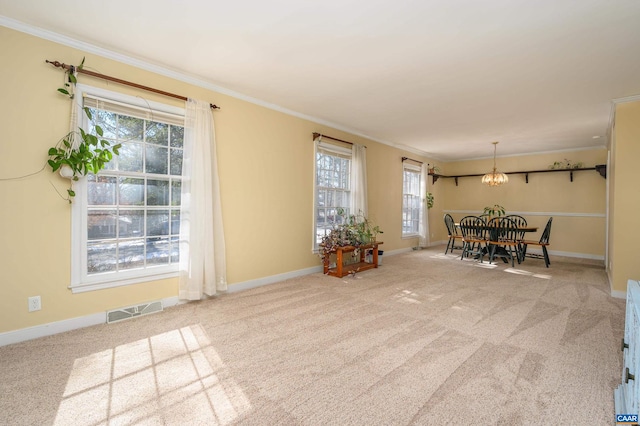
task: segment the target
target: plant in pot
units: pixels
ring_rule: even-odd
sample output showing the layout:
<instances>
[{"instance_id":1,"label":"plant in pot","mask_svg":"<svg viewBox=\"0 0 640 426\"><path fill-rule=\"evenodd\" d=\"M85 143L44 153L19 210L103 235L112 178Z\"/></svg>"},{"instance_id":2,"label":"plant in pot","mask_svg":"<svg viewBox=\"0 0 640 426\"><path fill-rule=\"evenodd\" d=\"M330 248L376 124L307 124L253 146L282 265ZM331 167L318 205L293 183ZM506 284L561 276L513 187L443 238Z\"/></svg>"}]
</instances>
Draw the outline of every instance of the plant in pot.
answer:
<instances>
[{"instance_id":1,"label":"plant in pot","mask_svg":"<svg viewBox=\"0 0 640 426\"><path fill-rule=\"evenodd\" d=\"M483 215L489 216L491 218L496 217L500 217L504 215L505 215L505 209L502 205L494 204L496 205L484 207Z\"/></svg>"},{"instance_id":2,"label":"plant in pot","mask_svg":"<svg viewBox=\"0 0 640 426\"><path fill-rule=\"evenodd\" d=\"M93 124L92 130L88 132L81 127L68 133L54 146L48 149L49 158L47 162L53 172L59 171L60 175L75 181L89 173L97 174L113 158L113 154L117 155L121 144L111 145L110 141L103 138L103 130L98 124ZM74 96L73 89L77 82L75 72L82 69L84 62L84 58L78 67L73 67L65 73L65 86L57 90L73 101ZM69 203L76 194L71 186L67 191ZM84 107L83 111L91 122L92 114L88 107Z\"/></svg>"},{"instance_id":3,"label":"plant in pot","mask_svg":"<svg viewBox=\"0 0 640 426\"><path fill-rule=\"evenodd\" d=\"M571 160L565 158L564 161L555 161L551 166L550 164L549 169L553 170L558 169L576 169L583 168L584 166L583 162L578 162L572 163Z\"/></svg>"},{"instance_id":4,"label":"plant in pot","mask_svg":"<svg viewBox=\"0 0 640 426\"><path fill-rule=\"evenodd\" d=\"M343 208L338 208L337 213L341 218L335 226L324 236L319 244L319 249L318 254L323 260L339 247L351 246L356 247L355 254L358 254L361 246L375 242L378 234L383 233L379 226L375 224L361 213L354 215L347 215Z\"/></svg>"},{"instance_id":5,"label":"plant in pot","mask_svg":"<svg viewBox=\"0 0 640 426\"><path fill-rule=\"evenodd\" d=\"M432 175L436 174L440 174L441 170L440 169L437 165L433 165L428 167L428 174Z\"/></svg>"},{"instance_id":6,"label":"plant in pot","mask_svg":"<svg viewBox=\"0 0 640 426\"><path fill-rule=\"evenodd\" d=\"M425 199L426 199L427 208L430 209L434 206L434 197L432 193L431 192L427 192L426 195Z\"/></svg>"}]
</instances>

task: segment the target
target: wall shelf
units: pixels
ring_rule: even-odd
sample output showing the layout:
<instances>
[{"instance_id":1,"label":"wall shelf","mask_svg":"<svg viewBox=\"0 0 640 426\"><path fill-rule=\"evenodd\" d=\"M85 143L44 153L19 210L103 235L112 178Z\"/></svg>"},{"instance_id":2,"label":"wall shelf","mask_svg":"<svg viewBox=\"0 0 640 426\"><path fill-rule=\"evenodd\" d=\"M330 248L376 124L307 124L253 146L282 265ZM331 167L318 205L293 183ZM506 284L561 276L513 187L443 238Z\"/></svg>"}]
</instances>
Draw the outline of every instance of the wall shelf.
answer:
<instances>
[{"instance_id":1,"label":"wall shelf","mask_svg":"<svg viewBox=\"0 0 640 426\"><path fill-rule=\"evenodd\" d=\"M525 171L503 172L508 175L515 174L524 174L526 183L529 183L529 174L539 173L562 172L569 172L570 180L573 183L573 176L574 172L581 171L594 170L598 172L602 177L606 179L607 172L607 168L606 164L603 164L588 168L551 169ZM456 186L458 186L458 179L464 177L476 177L483 176L485 173L477 174L453 175L450 176L432 173L428 173L432 178L432 185L440 178L454 178Z\"/></svg>"}]
</instances>

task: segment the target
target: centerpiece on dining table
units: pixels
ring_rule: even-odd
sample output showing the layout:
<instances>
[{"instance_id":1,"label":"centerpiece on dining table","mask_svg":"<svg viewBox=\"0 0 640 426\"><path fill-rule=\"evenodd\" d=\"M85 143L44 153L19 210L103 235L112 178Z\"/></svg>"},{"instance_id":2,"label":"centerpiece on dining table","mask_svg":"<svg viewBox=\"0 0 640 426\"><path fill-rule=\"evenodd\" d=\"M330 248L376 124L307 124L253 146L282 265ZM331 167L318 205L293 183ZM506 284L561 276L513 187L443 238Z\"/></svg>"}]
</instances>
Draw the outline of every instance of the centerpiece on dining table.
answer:
<instances>
[{"instance_id":1,"label":"centerpiece on dining table","mask_svg":"<svg viewBox=\"0 0 640 426\"><path fill-rule=\"evenodd\" d=\"M490 220L491 218L505 216L505 209L503 206L496 204L492 205L494 206L488 206L484 207L483 216L488 216Z\"/></svg>"}]
</instances>

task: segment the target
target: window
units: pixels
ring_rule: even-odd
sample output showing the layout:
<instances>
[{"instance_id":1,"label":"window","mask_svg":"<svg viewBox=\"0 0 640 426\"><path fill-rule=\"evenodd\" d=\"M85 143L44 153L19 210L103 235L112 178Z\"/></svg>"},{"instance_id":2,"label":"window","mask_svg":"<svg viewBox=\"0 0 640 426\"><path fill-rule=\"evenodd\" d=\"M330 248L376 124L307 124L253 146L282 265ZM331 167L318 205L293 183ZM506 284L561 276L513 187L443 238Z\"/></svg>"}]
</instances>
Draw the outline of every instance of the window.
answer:
<instances>
[{"instance_id":1,"label":"window","mask_svg":"<svg viewBox=\"0 0 640 426\"><path fill-rule=\"evenodd\" d=\"M351 163L352 159L351 150L330 144L318 143L316 147L315 178L315 221L314 250L317 250L319 243L324 235L336 224L341 223L341 218L338 214L339 210L343 209L346 215L350 215L351 191Z\"/></svg>"},{"instance_id":2,"label":"window","mask_svg":"<svg viewBox=\"0 0 640 426\"><path fill-rule=\"evenodd\" d=\"M74 292L105 288L177 275L179 256L180 211L184 126L184 110L78 85L75 96L81 107L89 107L93 115L91 124L83 113L84 122L79 125L86 129L99 125L104 130L104 138L122 144L119 155L114 157L98 175L90 175L76 183L76 196L73 207L73 225L72 288Z\"/></svg>"},{"instance_id":3,"label":"window","mask_svg":"<svg viewBox=\"0 0 640 426\"><path fill-rule=\"evenodd\" d=\"M422 205L421 194L421 171L420 167L405 163L403 163L403 190L402 223L402 237L411 237L419 235L419 228Z\"/></svg>"}]
</instances>

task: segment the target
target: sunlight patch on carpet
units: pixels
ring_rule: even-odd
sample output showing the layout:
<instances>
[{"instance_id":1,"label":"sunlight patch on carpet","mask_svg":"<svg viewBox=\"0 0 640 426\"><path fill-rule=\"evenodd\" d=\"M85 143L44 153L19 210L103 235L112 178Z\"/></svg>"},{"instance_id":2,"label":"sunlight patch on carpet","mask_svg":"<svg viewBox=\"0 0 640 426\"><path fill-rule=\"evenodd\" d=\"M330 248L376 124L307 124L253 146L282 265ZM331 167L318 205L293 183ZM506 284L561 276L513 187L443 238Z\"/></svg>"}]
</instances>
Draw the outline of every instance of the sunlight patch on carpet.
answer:
<instances>
[{"instance_id":1,"label":"sunlight patch on carpet","mask_svg":"<svg viewBox=\"0 0 640 426\"><path fill-rule=\"evenodd\" d=\"M421 304L422 302L416 299L418 296L417 294L409 290L402 290L402 291L394 296L397 299L402 302L406 303L417 304Z\"/></svg>"},{"instance_id":2,"label":"sunlight patch on carpet","mask_svg":"<svg viewBox=\"0 0 640 426\"><path fill-rule=\"evenodd\" d=\"M504 271L513 274L529 276L542 279L546 279L548 280L552 279L552 276L548 274L540 274L520 269L510 268L508 268Z\"/></svg>"},{"instance_id":3,"label":"sunlight patch on carpet","mask_svg":"<svg viewBox=\"0 0 640 426\"><path fill-rule=\"evenodd\" d=\"M169 419L181 418L186 423L221 425L233 423L253 409L242 390L231 376L227 368L200 325L191 325L76 359L55 418L55 425L116 423L129 424L152 420L165 425Z\"/></svg>"},{"instance_id":4,"label":"sunlight patch on carpet","mask_svg":"<svg viewBox=\"0 0 640 426\"><path fill-rule=\"evenodd\" d=\"M486 269L493 269L497 267L497 264L486 263L482 262L484 263L476 263L474 266Z\"/></svg>"}]
</instances>

